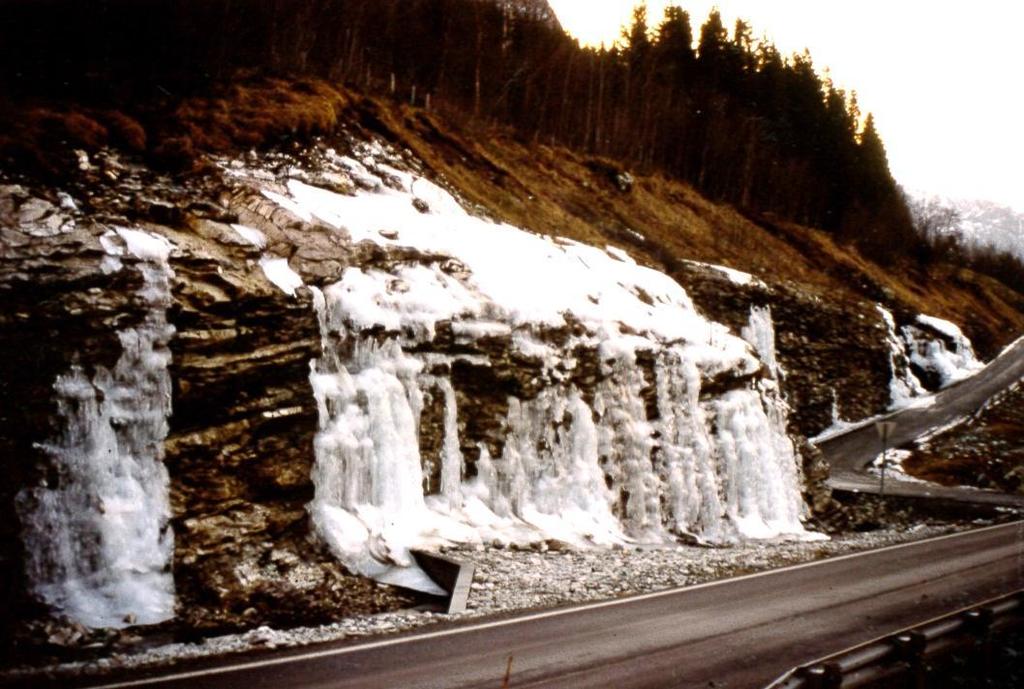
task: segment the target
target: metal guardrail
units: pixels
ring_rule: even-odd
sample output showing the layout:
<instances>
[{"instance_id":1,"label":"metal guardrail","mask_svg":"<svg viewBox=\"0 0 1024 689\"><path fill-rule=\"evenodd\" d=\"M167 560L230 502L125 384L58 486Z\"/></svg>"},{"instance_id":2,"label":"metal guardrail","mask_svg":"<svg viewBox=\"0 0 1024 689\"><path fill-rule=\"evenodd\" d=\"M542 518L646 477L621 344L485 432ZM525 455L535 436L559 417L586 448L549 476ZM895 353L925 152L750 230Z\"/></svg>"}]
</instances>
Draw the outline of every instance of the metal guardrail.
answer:
<instances>
[{"instance_id":1,"label":"metal guardrail","mask_svg":"<svg viewBox=\"0 0 1024 689\"><path fill-rule=\"evenodd\" d=\"M929 660L960 650L975 649L984 654L990 653L990 640L995 633L1024 624L1024 588L1008 595L987 601L871 641L795 668L772 683L765 689L844 689L867 686L893 678L903 677L909 680L907 686L924 687Z\"/></svg>"}]
</instances>

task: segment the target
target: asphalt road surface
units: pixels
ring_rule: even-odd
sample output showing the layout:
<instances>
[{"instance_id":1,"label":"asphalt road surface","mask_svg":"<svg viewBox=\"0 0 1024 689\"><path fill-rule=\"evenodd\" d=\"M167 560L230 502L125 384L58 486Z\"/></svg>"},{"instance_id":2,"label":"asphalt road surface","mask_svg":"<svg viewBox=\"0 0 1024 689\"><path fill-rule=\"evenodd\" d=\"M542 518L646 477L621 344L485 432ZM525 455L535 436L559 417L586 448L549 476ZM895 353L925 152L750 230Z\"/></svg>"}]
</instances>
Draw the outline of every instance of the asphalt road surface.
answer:
<instances>
[{"instance_id":1,"label":"asphalt road surface","mask_svg":"<svg viewBox=\"0 0 1024 689\"><path fill-rule=\"evenodd\" d=\"M216 661L175 667L161 677L108 679L92 686L194 689L287 689L293 687L347 689L409 689L502 688L508 660L512 659L509 688L614 687L618 689L685 687L728 689L765 686L792 667L938 616L1024 587L1024 521L682 589L471 624L440 626L429 631L352 645L344 643Z\"/></svg>"},{"instance_id":2,"label":"asphalt road surface","mask_svg":"<svg viewBox=\"0 0 1024 689\"><path fill-rule=\"evenodd\" d=\"M898 424L888 444L891 449L911 442L933 429L942 427L973 413L996 394L1024 378L1024 339L1017 342L982 370L970 378L939 393L933 405L925 408L903 410L886 418ZM879 489L879 478L865 473L865 468L883 451L873 423L861 428L817 444L832 467L829 485L838 489L877 493ZM1024 497L988 491L969 490L890 480L886 477L886 494L941 498L955 501L1024 507Z\"/></svg>"}]
</instances>

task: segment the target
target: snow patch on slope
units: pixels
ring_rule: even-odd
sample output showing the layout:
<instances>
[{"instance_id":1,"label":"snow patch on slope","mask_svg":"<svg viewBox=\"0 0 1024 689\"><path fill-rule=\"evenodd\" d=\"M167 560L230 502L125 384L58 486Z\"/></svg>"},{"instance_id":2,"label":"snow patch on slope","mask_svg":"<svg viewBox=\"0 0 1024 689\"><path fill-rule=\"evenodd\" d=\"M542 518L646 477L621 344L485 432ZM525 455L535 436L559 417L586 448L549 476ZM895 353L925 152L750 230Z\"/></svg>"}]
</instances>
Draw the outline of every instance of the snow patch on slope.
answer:
<instances>
[{"instance_id":1,"label":"snow patch on slope","mask_svg":"<svg viewBox=\"0 0 1024 689\"><path fill-rule=\"evenodd\" d=\"M350 157L332 155L336 171L356 177L362 190L346 196L293 179L286 184L288 195L264 193L303 218L316 218L359 241L415 250L422 258L380 268L348 267L338 282L313 293L323 335L323 355L312 364L310 379L320 411L320 429L316 437L315 498L309 507L317 529L338 557L355 570L382 580L431 591L434 586L413 564L409 550L448 543L517 542L557 539L581 547L633 542L670 542L682 533L717 540L790 534L805 538L797 459L785 429L786 409L775 381L758 379L763 363L747 343L699 315L684 290L666 275L638 265L622 252L599 249L565 239L540 236L470 215L440 186L380 161L388 155L380 146L367 146ZM528 397L508 397L504 448L498 457L482 446L466 458L460 437L459 408L450 377L452 356L427 352L443 321L460 341L504 337L515 353L543 362L540 392ZM440 398L444 403L443 450L437 459L420 457L419 432L426 398ZM598 352L601 375L590 399L568 377L580 347ZM768 311L752 311L751 337L774 371L774 338ZM701 380L728 373L749 382L711 400L701 400ZM439 461L439 485L427 490L427 465ZM657 417L648 418L651 385L656 391ZM487 356L472 355L472 366L491 366ZM638 354L654 361L648 374L639 366Z\"/></svg>"},{"instance_id":2,"label":"snow patch on slope","mask_svg":"<svg viewBox=\"0 0 1024 689\"><path fill-rule=\"evenodd\" d=\"M903 328L903 335L910 358L910 362L921 370L936 377L940 389L970 377L983 368L984 364L977 359L970 341L957 325L945 320L925 315L918 315L916 320L918 324L939 333L943 337L937 338L919 327L909 326Z\"/></svg>"},{"instance_id":3,"label":"snow patch on slope","mask_svg":"<svg viewBox=\"0 0 1024 689\"><path fill-rule=\"evenodd\" d=\"M260 261L260 266L267 279L285 293L292 297L296 296L296 290L304 285L302 278L289 266L287 259L264 256Z\"/></svg>"},{"instance_id":4,"label":"snow patch on slope","mask_svg":"<svg viewBox=\"0 0 1024 689\"><path fill-rule=\"evenodd\" d=\"M722 274L735 284L741 286L754 285L760 287L766 287L765 283L749 273L741 271L725 266L689 260L686 263L715 271Z\"/></svg>"}]
</instances>

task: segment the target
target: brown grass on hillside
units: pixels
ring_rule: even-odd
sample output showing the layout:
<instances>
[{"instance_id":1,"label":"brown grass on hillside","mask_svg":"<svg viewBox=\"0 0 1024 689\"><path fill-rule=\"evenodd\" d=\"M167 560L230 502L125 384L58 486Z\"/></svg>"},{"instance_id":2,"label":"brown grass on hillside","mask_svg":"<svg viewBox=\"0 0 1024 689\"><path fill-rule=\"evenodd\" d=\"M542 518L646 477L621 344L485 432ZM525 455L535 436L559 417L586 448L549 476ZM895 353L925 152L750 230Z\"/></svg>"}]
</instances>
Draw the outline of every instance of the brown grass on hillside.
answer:
<instances>
[{"instance_id":1,"label":"brown grass on hillside","mask_svg":"<svg viewBox=\"0 0 1024 689\"><path fill-rule=\"evenodd\" d=\"M12 169L24 169L51 179L61 179L74 161L70 151L80 149L90 152L109 145L134 153L146 153L152 163L177 171L192 170L198 151L227 152L270 146L287 139L302 140L334 131L349 100L338 90L321 81L248 78L225 87L213 95L181 99L169 107L146 105L127 105L125 109L78 109L69 104L26 106L0 113L0 122L8 133L0 136L0 159Z\"/></svg>"},{"instance_id":2,"label":"brown grass on hillside","mask_svg":"<svg viewBox=\"0 0 1024 689\"><path fill-rule=\"evenodd\" d=\"M726 265L772 281L797 283L806 289L839 298L885 302L897 310L934 315L962 324L983 356L991 356L1024 330L1024 296L993 279L956 266L940 264L925 267L905 257L883 268L827 233L769 218L749 218L730 206L710 202L687 184L661 176L637 174L633 190L625 194L616 187L610 172L620 168L614 161L589 159L562 148L524 142L503 128L455 127L439 114L378 101L359 101L357 109L371 109L377 130L406 146L471 202L488 209L502 220L543 233L559 235L598 245L611 244L627 250L640 261L663 268L682 258Z\"/></svg>"},{"instance_id":3,"label":"brown grass on hillside","mask_svg":"<svg viewBox=\"0 0 1024 689\"><path fill-rule=\"evenodd\" d=\"M252 147L262 147L286 139L306 140L313 136L331 133L337 127L340 114L346 109L347 99L340 92L324 83L306 80L291 83L277 78L247 83L236 83L216 97L190 98L180 103L167 120L166 128L179 130L189 137L198 149L223 152Z\"/></svg>"},{"instance_id":4,"label":"brown grass on hillside","mask_svg":"<svg viewBox=\"0 0 1024 689\"><path fill-rule=\"evenodd\" d=\"M1012 492L1024 493L1024 387L1019 386L976 417L930 440L925 447L917 449L903 464L905 470L916 477L946 485L966 485Z\"/></svg>"},{"instance_id":5,"label":"brown grass on hillside","mask_svg":"<svg viewBox=\"0 0 1024 689\"><path fill-rule=\"evenodd\" d=\"M204 95L106 110L34 105L0 113L0 162L14 169L31 169L59 179L75 166L72 149L94 150L107 144L146 155L152 164L176 171L192 170L201 151L229 153L332 133L340 124L386 137L400 148L407 148L469 201L504 221L542 233L564 236L593 244L619 246L649 265L670 269L674 260L689 259L720 264L753 273L769 281L797 283L807 289L840 298L885 302L898 309L935 315L962 324L982 355L990 356L1024 329L1024 296L985 276L950 265L921 266L907 258L883 268L829 234L767 217L748 217L729 206L708 201L687 184L656 174L631 173L637 180L630 191L621 191L614 178L622 168L616 161L587 157L563 148L523 140L506 127L477 125L454 113L429 112L387 100L356 95L318 79L288 80L245 76Z\"/></svg>"}]
</instances>

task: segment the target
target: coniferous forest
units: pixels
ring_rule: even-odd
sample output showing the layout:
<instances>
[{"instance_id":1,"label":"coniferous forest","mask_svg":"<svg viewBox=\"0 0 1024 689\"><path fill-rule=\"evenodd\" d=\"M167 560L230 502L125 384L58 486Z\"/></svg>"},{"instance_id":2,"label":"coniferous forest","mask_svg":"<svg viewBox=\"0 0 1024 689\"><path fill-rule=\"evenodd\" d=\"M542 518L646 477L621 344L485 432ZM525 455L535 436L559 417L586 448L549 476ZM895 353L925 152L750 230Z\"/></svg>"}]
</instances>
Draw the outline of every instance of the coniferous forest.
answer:
<instances>
[{"instance_id":1,"label":"coniferous forest","mask_svg":"<svg viewBox=\"0 0 1024 689\"><path fill-rule=\"evenodd\" d=\"M184 96L244 75L318 76L370 93L402 99L464 120L511 127L526 140L556 144L685 180L713 199L732 203L743 210L822 228L876 256L917 252L921 244L904 200L889 172L884 147L870 115L859 112L854 95L821 78L809 54L783 56L771 43L755 40L755 29L742 21L728 28L715 11L700 23L681 8L670 8L663 17L649 17L641 6L617 45L598 49L583 47L561 30L545 2L478 0L104 0L89 3L64 0L3 0L0 39L1 88L15 99L73 98L99 105L117 105L130 115L144 103Z\"/></svg>"}]
</instances>

